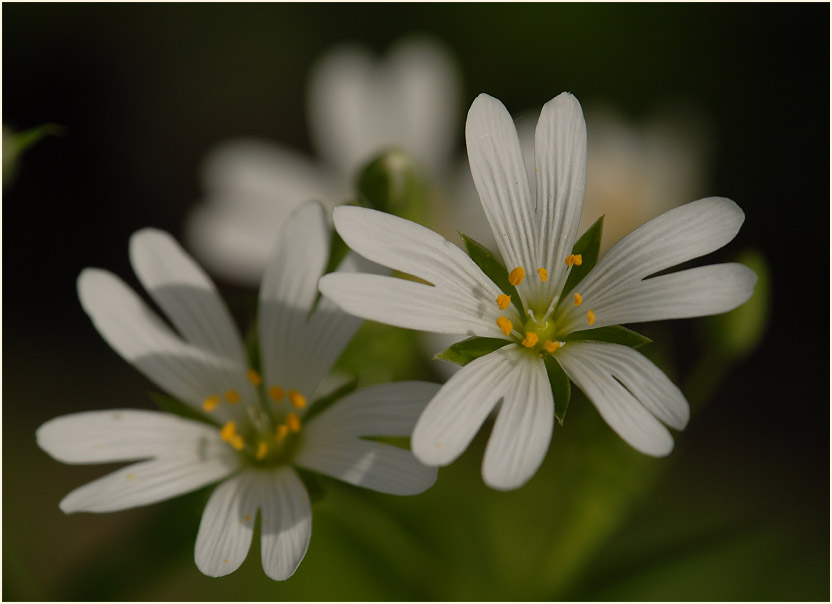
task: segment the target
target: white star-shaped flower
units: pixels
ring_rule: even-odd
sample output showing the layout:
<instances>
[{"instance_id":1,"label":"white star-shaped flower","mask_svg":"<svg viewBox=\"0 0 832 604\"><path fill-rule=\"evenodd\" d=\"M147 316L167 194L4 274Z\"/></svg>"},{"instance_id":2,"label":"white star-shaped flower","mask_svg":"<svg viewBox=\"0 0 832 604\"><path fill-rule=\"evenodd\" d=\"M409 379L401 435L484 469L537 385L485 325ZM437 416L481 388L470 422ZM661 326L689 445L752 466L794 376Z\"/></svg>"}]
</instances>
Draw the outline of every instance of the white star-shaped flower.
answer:
<instances>
[{"instance_id":1,"label":"white star-shaped flower","mask_svg":"<svg viewBox=\"0 0 832 604\"><path fill-rule=\"evenodd\" d=\"M535 132L536 202L532 198L514 123L502 103L487 95L480 95L469 110L466 133L470 167L487 217L509 274L504 292L466 253L440 236L416 224L369 209L340 207L333 214L336 228L348 245L366 258L428 282L424 283L378 275L329 275L321 278L320 290L348 312L364 318L418 330L503 339L507 344L470 362L443 386L419 419L412 437L413 453L425 463L438 466L450 463L465 449L495 406L503 401L485 452L482 471L485 483L500 490L520 487L535 473L547 451L553 427L553 396L545 361L551 358L594 404L607 423L630 445L648 455L661 456L671 452L674 440L664 424L678 430L685 427L690 412L683 394L657 367L633 349L616 343L569 338L577 332L628 323L723 313L748 300L757 276L741 264L716 264L653 277L671 267L716 250L735 238L745 214L728 198L706 198L674 209L641 226L617 243L574 288L563 292L569 274L584 260L573 252L585 187L586 129L579 102L566 92L544 105Z\"/></svg>"},{"instance_id":2,"label":"white star-shaped flower","mask_svg":"<svg viewBox=\"0 0 832 604\"><path fill-rule=\"evenodd\" d=\"M202 573L217 577L236 571L248 553L258 512L261 518L262 567L270 578L281 581L292 575L305 555L311 532L310 498L295 466L381 492L404 495L422 492L433 484L437 470L421 465L409 451L363 437L409 436L417 418L439 386L418 381L380 385L353 392L315 415L320 385L361 322L322 298L315 307L317 282L327 263L330 237L323 208L314 202L298 207L284 227L260 288L258 324L262 373L252 368L232 319L210 279L167 233L150 229L137 232L130 241L131 262L142 284L179 333L175 332L114 274L98 269L84 269L77 282L81 303L100 333L114 349L160 387L204 416L204 422L155 411L117 410L79 413L52 419L37 430L37 443L54 458L67 463L136 462L71 492L59 503L63 512L111 512L161 501L221 481L207 503L196 540L195 561ZM350 254L339 270L358 270L358 258Z\"/></svg>"},{"instance_id":3,"label":"white star-shaped flower","mask_svg":"<svg viewBox=\"0 0 832 604\"><path fill-rule=\"evenodd\" d=\"M455 141L458 101L458 75L452 59L442 46L427 39L410 38L393 46L385 58L378 58L362 46L340 46L328 52L313 68L307 97L308 121L315 159L285 145L250 139L231 140L216 148L205 163L202 175L207 197L188 216L185 240L206 267L235 282L255 284L261 279L272 244L274 228L282 224L295 206L308 199L321 199L334 205L353 197L356 172L378 154L393 147L405 149L424 168L439 179L449 176L447 166Z\"/></svg>"}]
</instances>

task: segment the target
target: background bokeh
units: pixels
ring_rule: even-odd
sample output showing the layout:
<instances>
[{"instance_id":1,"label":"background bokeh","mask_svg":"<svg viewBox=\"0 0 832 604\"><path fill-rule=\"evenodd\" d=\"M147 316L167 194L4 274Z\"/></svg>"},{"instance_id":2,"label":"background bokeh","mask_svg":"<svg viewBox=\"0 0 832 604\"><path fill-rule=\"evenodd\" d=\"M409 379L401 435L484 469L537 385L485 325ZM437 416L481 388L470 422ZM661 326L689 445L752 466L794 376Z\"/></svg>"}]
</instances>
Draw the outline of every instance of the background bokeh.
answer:
<instances>
[{"instance_id":1,"label":"background bokeh","mask_svg":"<svg viewBox=\"0 0 832 604\"><path fill-rule=\"evenodd\" d=\"M42 140L24 155L3 195L3 599L211 600L449 599L829 600L829 5L807 5L445 5L326 5L4 4L3 9L3 124L21 131L45 123L60 124L65 133ZM525 488L507 494L490 491L480 480L483 435L457 463L441 471L437 485L422 496L401 499L330 483L326 498L315 506L311 548L295 577L285 583L270 582L261 572L256 545L240 571L224 579L206 579L193 565L192 550L205 490L173 502L114 514L64 516L56 504L71 489L105 472L105 468L63 466L35 447L34 429L55 414L112 407L152 408L149 383L108 348L83 313L75 295L75 278L86 265L108 268L138 287L127 260L127 237L142 226L156 226L181 236L186 213L200 197L199 164L213 145L238 136L256 136L309 150L305 101L307 78L316 58L339 42L359 42L381 53L404 35L428 34L450 50L464 78L460 122L475 94L488 91L515 113L539 106L564 89L573 92L583 103L610 102L634 122L670 104L683 104L708 117L712 147L707 193L731 197L746 211L746 224L721 259L747 248L758 248L771 269L771 312L766 336L753 353L705 388L711 374L696 363L708 352L699 320L648 329L698 411L669 459L646 459L622 443L585 400L574 399L564 428L556 427L548 459ZM220 282L244 327L252 292ZM391 370L397 378L425 376L405 355ZM392 335L369 330L364 346ZM400 333L403 351L413 334ZM713 394L697 401L700 386Z\"/></svg>"}]
</instances>

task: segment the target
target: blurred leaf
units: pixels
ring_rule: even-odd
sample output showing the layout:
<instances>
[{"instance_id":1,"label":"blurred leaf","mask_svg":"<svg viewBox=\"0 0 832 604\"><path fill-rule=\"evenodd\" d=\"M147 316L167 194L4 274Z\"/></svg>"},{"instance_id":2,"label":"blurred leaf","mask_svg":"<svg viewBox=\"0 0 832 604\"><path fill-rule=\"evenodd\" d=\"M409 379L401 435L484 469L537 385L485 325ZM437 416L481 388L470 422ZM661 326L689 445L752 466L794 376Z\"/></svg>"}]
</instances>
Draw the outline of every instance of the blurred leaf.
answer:
<instances>
[{"instance_id":1,"label":"blurred leaf","mask_svg":"<svg viewBox=\"0 0 832 604\"><path fill-rule=\"evenodd\" d=\"M475 359L490 353L512 342L499 338L471 337L452 345L446 350L435 355L433 359L440 359L448 361L464 366Z\"/></svg>"},{"instance_id":2,"label":"blurred leaf","mask_svg":"<svg viewBox=\"0 0 832 604\"><path fill-rule=\"evenodd\" d=\"M310 497L310 502L314 503L325 498L326 494L326 489L320 476L314 473L295 466L294 469L304 484Z\"/></svg>"},{"instance_id":3,"label":"blurred leaf","mask_svg":"<svg viewBox=\"0 0 832 604\"><path fill-rule=\"evenodd\" d=\"M162 411L188 419L199 421L214 426L218 425L205 415L196 410L191 406L177 399L166 394L161 393L151 392L150 395L152 399Z\"/></svg>"},{"instance_id":4,"label":"blurred leaf","mask_svg":"<svg viewBox=\"0 0 832 604\"><path fill-rule=\"evenodd\" d=\"M10 182L16 172L19 158L24 152L46 136L63 134L64 128L56 124L45 124L25 131L14 133L3 126L2 131L2 166L3 174L2 181L4 186Z\"/></svg>"},{"instance_id":5,"label":"blurred leaf","mask_svg":"<svg viewBox=\"0 0 832 604\"><path fill-rule=\"evenodd\" d=\"M421 171L405 151L394 149L382 153L372 160L360 171L356 183L356 188L359 204L424 224L428 208L429 190Z\"/></svg>"},{"instance_id":6,"label":"blurred leaf","mask_svg":"<svg viewBox=\"0 0 832 604\"><path fill-rule=\"evenodd\" d=\"M245 338L245 344L246 352L249 364L250 367L262 374L261 365L261 361L259 343L259 333L257 320L253 319L250 323Z\"/></svg>"},{"instance_id":7,"label":"blurred leaf","mask_svg":"<svg viewBox=\"0 0 832 604\"><path fill-rule=\"evenodd\" d=\"M735 360L748 356L758 345L766 330L770 314L771 286L769 269L764 257L759 250L749 249L738 255L736 261L750 268L758 276L754 292L747 302L734 310L720 315L711 316L704 319L707 337L706 347L717 350L724 359Z\"/></svg>"},{"instance_id":8,"label":"blurred leaf","mask_svg":"<svg viewBox=\"0 0 832 604\"><path fill-rule=\"evenodd\" d=\"M569 379L555 358L547 354L543 357L554 399L555 411L555 416L561 426L563 425L571 396L571 387Z\"/></svg>"},{"instance_id":9,"label":"blurred leaf","mask_svg":"<svg viewBox=\"0 0 832 604\"><path fill-rule=\"evenodd\" d=\"M570 293L575 286L590 272L597 262L602 238L604 215L597 219L576 242L572 250L572 254L576 255L580 254L582 257L581 265L574 265L570 272L561 294L561 298ZM558 261L563 261L566 259L559 259Z\"/></svg>"},{"instance_id":10,"label":"blurred leaf","mask_svg":"<svg viewBox=\"0 0 832 604\"><path fill-rule=\"evenodd\" d=\"M637 349L642 346L652 342L651 339L634 331L619 325L591 329L573 332L565 337L565 341L590 341L607 342L619 344Z\"/></svg>"},{"instance_id":11,"label":"blurred leaf","mask_svg":"<svg viewBox=\"0 0 832 604\"><path fill-rule=\"evenodd\" d=\"M350 250L347 245L334 228L331 232L330 249L330 254L324 274L325 274L335 271L344 259Z\"/></svg>"},{"instance_id":12,"label":"blurred leaf","mask_svg":"<svg viewBox=\"0 0 832 604\"><path fill-rule=\"evenodd\" d=\"M489 250L484 246L465 234L459 233L465 245L468 254L477 265L505 294L509 295L513 303L518 309L522 316L525 316L521 301L514 286L509 281L508 276L508 272L504 264Z\"/></svg>"}]
</instances>

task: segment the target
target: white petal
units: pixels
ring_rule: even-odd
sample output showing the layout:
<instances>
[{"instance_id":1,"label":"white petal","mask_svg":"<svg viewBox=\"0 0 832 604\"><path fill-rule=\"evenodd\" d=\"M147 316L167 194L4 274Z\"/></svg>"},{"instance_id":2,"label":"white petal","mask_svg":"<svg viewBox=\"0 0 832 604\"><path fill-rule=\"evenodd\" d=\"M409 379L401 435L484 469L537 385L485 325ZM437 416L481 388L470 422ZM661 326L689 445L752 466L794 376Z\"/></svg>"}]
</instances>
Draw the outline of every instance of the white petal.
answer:
<instances>
[{"instance_id":1,"label":"white petal","mask_svg":"<svg viewBox=\"0 0 832 604\"><path fill-rule=\"evenodd\" d=\"M275 236L294 209L305 201L315 199L331 204L345 199L348 193L346 186L323 166L288 148L254 140L236 140L224 144L213 150L203 165L203 183L207 193L206 198L189 213L185 227L185 239L189 247L206 266L231 281L248 285L259 285L275 241Z\"/></svg>"},{"instance_id":2,"label":"white petal","mask_svg":"<svg viewBox=\"0 0 832 604\"><path fill-rule=\"evenodd\" d=\"M584 295L584 302L579 309L571 305L567 306L568 318L563 320L564 330L569 331L589 328L583 309L591 307L597 318L593 328L616 324L696 317L724 313L748 301L753 292L757 277L755 273L746 266L736 263L727 263L704 266L646 279L628 287L623 287L608 293L599 300Z\"/></svg>"},{"instance_id":3,"label":"white petal","mask_svg":"<svg viewBox=\"0 0 832 604\"><path fill-rule=\"evenodd\" d=\"M457 458L468 446L496 404L514 382L511 378L512 372L520 370L521 363L527 360L528 356L515 345L510 345L474 360L450 378L430 402L418 421L414 430L411 441L413 452L419 460L428 465L447 465Z\"/></svg>"},{"instance_id":4,"label":"white petal","mask_svg":"<svg viewBox=\"0 0 832 604\"><path fill-rule=\"evenodd\" d=\"M466 139L471 172L485 212L503 258L509 270L521 265L527 273L536 270L535 216L531 201L526 170L516 131L511 116L499 100L481 93L470 107L466 125ZM520 296L524 296L529 281L525 281L519 285Z\"/></svg>"},{"instance_id":5,"label":"white petal","mask_svg":"<svg viewBox=\"0 0 832 604\"><path fill-rule=\"evenodd\" d=\"M319 284L320 291L348 313L364 318L405 328L442 333L473 335L488 337L504 337L497 325L496 318L502 314L507 316L515 323L520 320L517 311L511 306L501 313L496 304L487 302L485 297L466 296L464 292L454 291L447 287L442 288L397 278L363 274L355 275L330 274L323 277Z\"/></svg>"},{"instance_id":6,"label":"white petal","mask_svg":"<svg viewBox=\"0 0 832 604\"><path fill-rule=\"evenodd\" d=\"M562 93L544 105L535 131L535 157L537 188L536 223L540 229L540 265L549 270L549 279L543 287L547 301L561 292L567 274L567 266L564 261L571 251L575 241L580 220L585 188L587 141L585 121L578 101L570 93Z\"/></svg>"},{"instance_id":7,"label":"white petal","mask_svg":"<svg viewBox=\"0 0 832 604\"><path fill-rule=\"evenodd\" d=\"M130 461L153 457L185 457L203 450L206 454L217 455L229 448L217 438L218 430L208 425L160 412L133 410L107 410L82 412L51 419L38 428L36 435L38 445L53 457L65 463L92 463Z\"/></svg>"},{"instance_id":8,"label":"white petal","mask_svg":"<svg viewBox=\"0 0 832 604\"><path fill-rule=\"evenodd\" d=\"M261 511L261 556L263 568L267 576L274 580L285 580L292 576L305 556L311 535L312 512L308 494L302 482L292 468L286 467L273 472L262 472L258 479L264 481L262 493L263 497L258 504Z\"/></svg>"},{"instance_id":9,"label":"white petal","mask_svg":"<svg viewBox=\"0 0 832 604\"><path fill-rule=\"evenodd\" d=\"M317 295L317 283L325 267L329 252L329 232L324 211L320 204L312 202L303 205L296 210L284 226L260 288L259 304L259 338L262 355L262 365L266 386L278 385L286 389L296 388L292 377L303 370L303 363L308 359L300 359L296 354L296 348L305 338L306 319ZM301 391L308 398L313 393Z\"/></svg>"},{"instance_id":10,"label":"white petal","mask_svg":"<svg viewBox=\"0 0 832 604\"><path fill-rule=\"evenodd\" d=\"M58 504L63 512L70 513L82 511L99 513L124 510L163 501L221 480L236 470L239 464L231 449L215 436L215 442L208 443L206 438L206 451L193 451L186 455L170 458L166 457L137 463L123 468L72 491Z\"/></svg>"},{"instance_id":11,"label":"white petal","mask_svg":"<svg viewBox=\"0 0 832 604\"><path fill-rule=\"evenodd\" d=\"M416 276L438 286L447 286L452 289L468 292L494 299L501 292L463 251L436 233L413 222L385 213L364 208L342 206L333 210L333 220L338 233L353 250L372 261L399 271Z\"/></svg>"},{"instance_id":12,"label":"white petal","mask_svg":"<svg viewBox=\"0 0 832 604\"><path fill-rule=\"evenodd\" d=\"M402 115L398 118L405 129L406 139L397 142L407 151L413 153L417 160L437 171L443 169L450 155L457 130L457 111L459 104L458 74L450 57L443 47L426 39L410 39L400 44L391 51L389 65L395 99L391 99Z\"/></svg>"},{"instance_id":13,"label":"white petal","mask_svg":"<svg viewBox=\"0 0 832 604\"><path fill-rule=\"evenodd\" d=\"M485 452L482 468L483 479L488 486L500 490L508 490L518 488L527 482L539 468L547 452L552 433L554 413L553 397L543 360L531 358L526 362L518 363L515 371L507 378L504 398Z\"/></svg>"},{"instance_id":14,"label":"white petal","mask_svg":"<svg viewBox=\"0 0 832 604\"><path fill-rule=\"evenodd\" d=\"M130 240L130 256L132 265L143 286L186 340L196 346L210 351L220 357L225 357L245 368L246 360L240 336L231 316L210 279L169 234L155 229L144 229L135 233Z\"/></svg>"},{"instance_id":15,"label":"white petal","mask_svg":"<svg viewBox=\"0 0 832 604\"><path fill-rule=\"evenodd\" d=\"M646 365L640 362L629 369L623 369L622 359L632 363L632 358L625 352L612 350L626 348L616 344L571 342L558 351L557 358L566 373L593 403L608 425L632 447L645 454L658 457L668 455L673 447L673 440L669 432L654 416L655 412L679 425L685 416L680 403L684 401L680 394L658 370L645 370ZM610 350L614 354L608 357Z\"/></svg>"},{"instance_id":16,"label":"white petal","mask_svg":"<svg viewBox=\"0 0 832 604\"><path fill-rule=\"evenodd\" d=\"M744 219L743 211L732 201L724 198L712 197L699 200L673 209L646 223L619 241L598 263L576 289L585 298L599 298L623 286L630 287L639 280L671 267L714 251L731 241L736 235Z\"/></svg>"},{"instance_id":17,"label":"white petal","mask_svg":"<svg viewBox=\"0 0 832 604\"><path fill-rule=\"evenodd\" d=\"M310 445L341 435L353 437L368 436L410 436L418 418L431 398L438 392L440 385L426 382L412 381L390 383L373 386L359 390L345 397L313 419L304 429L304 442Z\"/></svg>"},{"instance_id":18,"label":"white petal","mask_svg":"<svg viewBox=\"0 0 832 604\"><path fill-rule=\"evenodd\" d=\"M358 486L386 493L400 495L410 495L423 492L435 482L437 470L423 465L408 451L395 446L373 441L342 436L331 439L317 439L313 442L304 442L295 459L298 465Z\"/></svg>"},{"instance_id":19,"label":"white petal","mask_svg":"<svg viewBox=\"0 0 832 604\"><path fill-rule=\"evenodd\" d=\"M226 357L219 358L205 350L185 343L128 287L117 277L108 272L96 269L85 269L78 278L78 293L83 307L104 339L124 358L167 392L199 409L207 397L220 394L233 387L246 398L253 393L240 367ZM217 412L224 413L227 406L222 406Z\"/></svg>"},{"instance_id":20,"label":"white petal","mask_svg":"<svg viewBox=\"0 0 832 604\"><path fill-rule=\"evenodd\" d=\"M313 313L309 318L304 329L304 338L297 343L294 350L294 372L292 376L296 389L314 396L341 354L363 322L361 318L345 313L331 300L322 296L318 301ZM389 271L350 252L338 267L337 272L343 274L353 274L359 272L385 273Z\"/></svg>"},{"instance_id":21,"label":"white petal","mask_svg":"<svg viewBox=\"0 0 832 604\"><path fill-rule=\"evenodd\" d=\"M261 494L262 485L253 472L243 472L219 485L212 493L202 515L195 546L195 563L203 574L213 577L223 576L235 571L245 559L249 550Z\"/></svg>"}]
</instances>

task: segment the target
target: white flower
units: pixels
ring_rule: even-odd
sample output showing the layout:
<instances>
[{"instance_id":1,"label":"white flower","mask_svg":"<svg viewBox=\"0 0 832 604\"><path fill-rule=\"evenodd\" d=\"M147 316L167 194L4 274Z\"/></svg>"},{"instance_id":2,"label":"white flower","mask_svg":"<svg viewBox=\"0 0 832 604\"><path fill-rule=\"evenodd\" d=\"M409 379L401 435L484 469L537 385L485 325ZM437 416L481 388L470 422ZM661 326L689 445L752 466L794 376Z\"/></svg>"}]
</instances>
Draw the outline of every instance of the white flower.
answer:
<instances>
[{"instance_id":1,"label":"white flower","mask_svg":"<svg viewBox=\"0 0 832 604\"><path fill-rule=\"evenodd\" d=\"M358 169L379 153L395 146L405 149L422 167L435 174L444 170L455 140L458 97L456 71L445 50L433 42L412 38L394 47L384 61L378 61L365 49L358 47L339 47L330 52L314 69L308 95L309 124L313 145L320 160L314 160L291 148L254 140L231 141L218 148L205 163L203 180L208 196L188 217L186 240L200 260L223 277L243 283L257 283L262 275L272 245L274 229L280 226L295 206L307 199L322 199L333 205L353 197L353 183Z\"/></svg>"},{"instance_id":2,"label":"white flower","mask_svg":"<svg viewBox=\"0 0 832 604\"><path fill-rule=\"evenodd\" d=\"M360 323L323 298L311 313L317 294L317 283L328 259L329 232L323 208L314 202L298 208L284 227L259 291L259 330L262 376L249 366L241 339L227 310L207 276L167 233L149 229L135 233L130 242L131 262L142 284L180 334L175 333L117 276L99 269L85 269L77 280L81 303L100 333L117 352L159 386L206 417L203 422L154 411L118 410L78 413L53 419L37 429L38 444L57 460L72 463L139 461L71 492L59 503L63 512L110 512L157 502L221 481L210 497L199 528L195 552L196 564L205 575L220 576L236 571L248 553L258 509L261 517L262 564L267 576L280 581L292 575L305 555L311 532L310 498L294 467L303 468L381 492L404 495L422 492L434 483L436 470L422 465L407 450L362 438L369 436L409 436L420 412L439 387L431 383L407 382L371 387L351 394L306 421L305 415L320 385ZM357 270L356 256L348 256L340 270Z\"/></svg>"},{"instance_id":3,"label":"white flower","mask_svg":"<svg viewBox=\"0 0 832 604\"><path fill-rule=\"evenodd\" d=\"M520 487L536 472L549 445L553 424L553 398L543 357L550 354L595 405L604 419L627 443L648 455L668 455L674 443L664 423L677 430L686 427L689 411L685 398L660 370L632 348L606 342L565 340L572 332L619 324L722 313L741 304L751 296L756 276L740 264L709 265L651 278L657 273L720 248L734 238L745 216L735 203L723 198L703 199L669 211L629 234L610 250L572 291L561 293L569 273L582 259L571 256L581 211L585 180L586 132L580 105L566 92L544 105L536 130L535 163L537 200L533 203L515 128L510 116L499 100L480 94L469 111L466 132L470 166L487 217L523 309L522 313L461 249L417 224L372 210L344 207L334 210L336 230L353 249L365 257L428 282L423 283L377 275L331 275L321 278L320 290L351 314L412 329L504 339L511 343L469 363L443 386L417 422L411 443L416 457L430 465L447 465L463 452L496 404L503 400L483 460L483 480L498 490Z\"/></svg>"}]
</instances>

